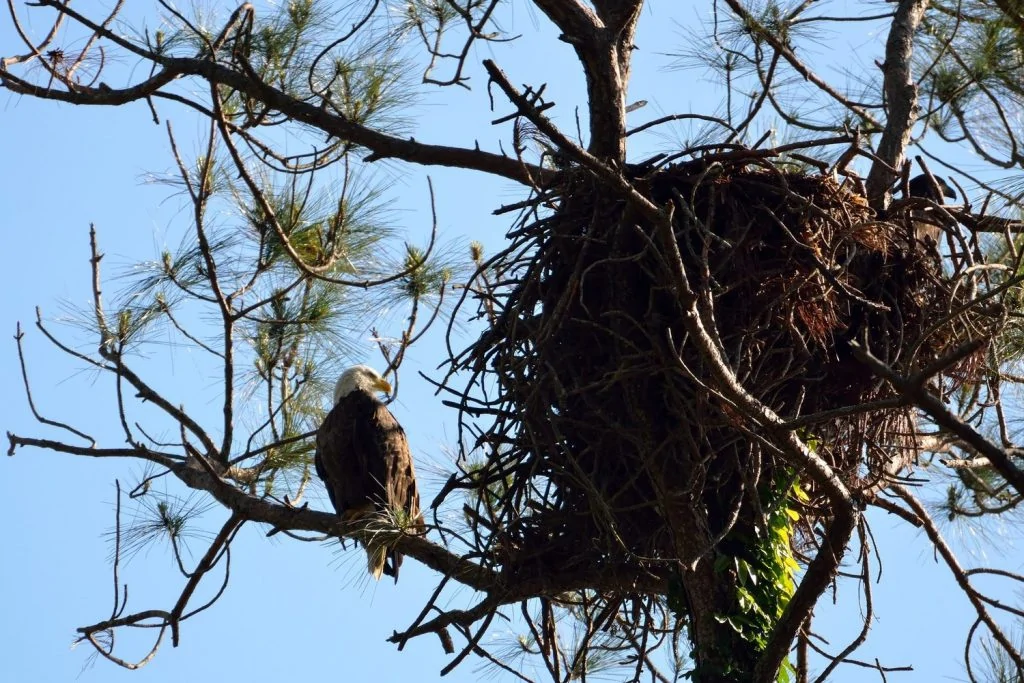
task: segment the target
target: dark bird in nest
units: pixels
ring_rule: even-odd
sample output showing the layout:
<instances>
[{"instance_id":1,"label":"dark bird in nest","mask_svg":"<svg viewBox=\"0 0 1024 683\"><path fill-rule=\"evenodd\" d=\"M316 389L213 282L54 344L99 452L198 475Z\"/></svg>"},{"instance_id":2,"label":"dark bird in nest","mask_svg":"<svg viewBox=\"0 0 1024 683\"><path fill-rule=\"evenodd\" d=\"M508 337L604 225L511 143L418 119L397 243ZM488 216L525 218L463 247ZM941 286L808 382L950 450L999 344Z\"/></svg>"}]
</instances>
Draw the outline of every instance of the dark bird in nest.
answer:
<instances>
[{"instance_id":1,"label":"dark bird in nest","mask_svg":"<svg viewBox=\"0 0 1024 683\"><path fill-rule=\"evenodd\" d=\"M316 434L315 472L324 481L331 503L343 520L352 521L376 515L391 528L423 529L423 521L413 463L407 439L403 429L386 405L377 398L377 392L390 393L391 386L372 368L361 365L347 369L337 381L334 393L334 405ZM382 573L397 580L403 557L383 539L365 542L368 558L368 570L378 581Z\"/></svg>"},{"instance_id":2,"label":"dark bird in nest","mask_svg":"<svg viewBox=\"0 0 1024 683\"><path fill-rule=\"evenodd\" d=\"M957 193L939 176L930 177L926 174L920 174L909 181L909 196L927 199L941 205L945 203L945 199L956 199ZM914 230L916 239L926 243L930 240L937 245L941 232L941 227L935 221L939 218L931 212L915 210L912 215Z\"/></svg>"}]
</instances>

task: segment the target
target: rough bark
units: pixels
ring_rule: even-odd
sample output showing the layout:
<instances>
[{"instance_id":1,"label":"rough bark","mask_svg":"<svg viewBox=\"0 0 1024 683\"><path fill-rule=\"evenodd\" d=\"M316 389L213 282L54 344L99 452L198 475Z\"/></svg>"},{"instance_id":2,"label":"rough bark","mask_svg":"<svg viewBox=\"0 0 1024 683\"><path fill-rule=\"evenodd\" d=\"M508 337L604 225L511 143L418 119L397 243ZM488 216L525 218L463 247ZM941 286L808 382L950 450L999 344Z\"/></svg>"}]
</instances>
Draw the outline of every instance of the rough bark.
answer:
<instances>
[{"instance_id":1,"label":"rough bark","mask_svg":"<svg viewBox=\"0 0 1024 683\"><path fill-rule=\"evenodd\" d=\"M914 37L929 4L929 0L902 0L897 7L887 40L883 70L883 90L887 107L886 123L876 150L877 159L872 165L867 180L867 193L869 201L876 210L885 209L889 201L889 189L897 178L905 157L905 152L918 112L918 93L911 69Z\"/></svg>"},{"instance_id":2,"label":"rough bark","mask_svg":"<svg viewBox=\"0 0 1024 683\"><path fill-rule=\"evenodd\" d=\"M636 25L643 2L639 0L623 2L596 2L596 12L581 3L562 0L536 0L536 4L562 31L561 39L572 45L583 67L587 83L590 138L587 150L599 159L621 163L625 161L626 151L626 97Z\"/></svg>"}]
</instances>

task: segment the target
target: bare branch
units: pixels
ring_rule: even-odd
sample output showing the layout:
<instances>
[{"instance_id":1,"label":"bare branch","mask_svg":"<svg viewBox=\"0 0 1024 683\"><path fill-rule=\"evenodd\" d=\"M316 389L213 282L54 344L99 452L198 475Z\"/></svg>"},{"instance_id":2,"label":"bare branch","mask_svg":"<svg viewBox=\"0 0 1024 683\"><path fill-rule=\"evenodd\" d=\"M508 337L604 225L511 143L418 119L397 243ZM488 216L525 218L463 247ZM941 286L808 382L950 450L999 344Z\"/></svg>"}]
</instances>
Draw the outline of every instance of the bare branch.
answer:
<instances>
[{"instance_id":1,"label":"bare branch","mask_svg":"<svg viewBox=\"0 0 1024 683\"><path fill-rule=\"evenodd\" d=\"M934 546L952 573L959 587L977 612L979 620L985 624L992 636L1016 666L1018 671L1024 671L1024 658L986 609L982 595L970 584L969 576L961 567L955 556L942 537L927 512L918 500L902 486L894 485L893 490L910 508L923 523L923 528Z\"/></svg>"},{"instance_id":2,"label":"bare branch","mask_svg":"<svg viewBox=\"0 0 1024 683\"><path fill-rule=\"evenodd\" d=\"M26 397L31 411L36 420L43 424L60 428L70 432L90 442L90 447L96 446L96 440L88 435L62 422L48 419L39 414L35 406L32 396L24 356L22 342L24 335L19 322L16 326L16 333L14 337L17 347L19 360Z\"/></svg>"},{"instance_id":3,"label":"bare branch","mask_svg":"<svg viewBox=\"0 0 1024 683\"><path fill-rule=\"evenodd\" d=\"M943 401L929 391L926 384L932 373L924 372L911 378L902 378L868 351L853 343L854 354L874 372L888 381L911 403L927 414L938 426L953 434L989 460L994 468L1015 488L1020 495L1024 495L1024 474L1013 461L1009 452L999 447L987 439L970 425L951 412Z\"/></svg>"}]
</instances>

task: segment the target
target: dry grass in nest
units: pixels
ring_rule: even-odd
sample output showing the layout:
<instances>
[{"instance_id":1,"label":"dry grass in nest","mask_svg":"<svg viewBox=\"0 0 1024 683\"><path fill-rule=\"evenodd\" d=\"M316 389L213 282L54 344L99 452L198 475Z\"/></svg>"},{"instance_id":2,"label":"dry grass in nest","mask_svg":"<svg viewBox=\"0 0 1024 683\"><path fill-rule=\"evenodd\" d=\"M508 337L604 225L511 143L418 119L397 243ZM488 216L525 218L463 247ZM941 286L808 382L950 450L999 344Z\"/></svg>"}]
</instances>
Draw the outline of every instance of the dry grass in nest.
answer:
<instances>
[{"instance_id":1,"label":"dry grass in nest","mask_svg":"<svg viewBox=\"0 0 1024 683\"><path fill-rule=\"evenodd\" d=\"M484 466L459 484L476 492L475 504L466 508L482 557L518 571L559 572L602 567L656 572L667 563L742 544L758 535L765 491L783 478L796 477L722 395L683 325L684 308L673 285L671 256L657 243L653 227L581 170L538 199L511 234L512 244L489 263L481 298L493 324L459 361L474 374L462 401L465 415L493 419L477 436L491 451ZM747 161L699 161L663 168L635 182L656 204L674 206L674 232L689 283L701 299L703 319L744 389L785 419L854 487L868 486L895 473L912 454L915 417L906 407L862 408L896 395L851 355L850 342L857 342L906 377L930 365L966 339L968 327L987 325L973 313L952 314L958 297L934 247L913 242L905 215L880 220L861 197L830 178ZM800 480L812 497L803 510L810 524L828 516L828 506L807 480ZM948 376L953 383L970 381L977 356L963 360Z\"/></svg>"}]
</instances>

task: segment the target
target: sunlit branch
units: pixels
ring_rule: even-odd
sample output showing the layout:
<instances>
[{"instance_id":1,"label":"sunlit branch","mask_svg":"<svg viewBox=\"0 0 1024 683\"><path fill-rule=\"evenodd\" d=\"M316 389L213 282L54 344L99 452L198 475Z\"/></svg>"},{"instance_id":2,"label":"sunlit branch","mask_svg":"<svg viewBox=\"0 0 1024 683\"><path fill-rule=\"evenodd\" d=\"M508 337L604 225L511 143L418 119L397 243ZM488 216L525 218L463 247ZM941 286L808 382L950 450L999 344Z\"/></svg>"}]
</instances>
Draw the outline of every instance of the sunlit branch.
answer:
<instances>
[{"instance_id":1,"label":"sunlit branch","mask_svg":"<svg viewBox=\"0 0 1024 683\"><path fill-rule=\"evenodd\" d=\"M37 86L14 75L5 69L0 69L0 82L12 91L41 98L86 105L120 105L154 95L160 88L183 76L199 76L211 83L228 86L299 122L310 125L336 137L365 147L372 152L366 161L394 158L418 164L447 166L480 171L527 183L550 177L552 173L544 169L526 166L519 160L478 150L427 144L392 136L352 122L313 104L295 98L249 74L243 74L210 59L169 57L141 47L98 25L71 8L52 0L39 0L41 4L52 8L144 59L162 67L154 76L139 84L125 89L78 87L75 92L59 91Z\"/></svg>"},{"instance_id":2,"label":"sunlit branch","mask_svg":"<svg viewBox=\"0 0 1024 683\"><path fill-rule=\"evenodd\" d=\"M226 462L230 457L234 428L234 378L235 374L234 353L234 307L230 296L223 293L218 275L218 266L207 237L205 225L206 209L213 190L213 165L215 157L217 128L215 121L210 119L206 151L200 165L198 182L194 184L179 153L170 122L167 123L167 132L172 151L182 179L192 199L194 228L205 267L204 274L218 306L221 318L223 350L220 355L222 359L224 400L222 404L223 424L223 437L221 447L217 457ZM175 629L172 633L176 644L177 634Z\"/></svg>"},{"instance_id":3,"label":"sunlit branch","mask_svg":"<svg viewBox=\"0 0 1024 683\"><path fill-rule=\"evenodd\" d=\"M229 539L233 536L244 521L237 513L233 513L210 545L206 553L197 566L168 617L172 632L172 645L177 648L179 641L179 625L189 600L202 579L216 564L221 554L228 551Z\"/></svg>"},{"instance_id":4,"label":"sunlit branch","mask_svg":"<svg viewBox=\"0 0 1024 683\"><path fill-rule=\"evenodd\" d=\"M970 583L969 576L961 567L956 557L940 534L927 512L918 500L902 486L894 485L893 490L908 506L923 523L923 528L936 550L943 559L964 595L973 606L980 620L985 624L992 636L1015 664L1019 671L1024 669L1024 658L986 609L982 596Z\"/></svg>"},{"instance_id":5,"label":"sunlit branch","mask_svg":"<svg viewBox=\"0 0 1024 683\"><path fill-rule=\"evenodd\" d=\"M973 427L964 421L947 408L944 402L929 391L926 382L933 373L923 372L909 378L904 378L873 356L869 351L854 345L854 354L874 372L888 381L911 403L927 414L940 427L951 433L968 444L981 455L989 459L993 466L1017 491L1020 495L1024 495L1024 473L1014 463L1009 453L987 439Z\"/></svg>"},{"instance_id":6,"label":"sunlit branch","mask_svg":"<svg viewBox=\"0 0 1024 683\"><path fill-rule=\"evenodd\" d=\"M805 79L812 83L834 100L855 114L859 120L866 122L876 129L881 129L882 125L878 121L867 109L853 102L827 82L808 68L780 38L759 23L738 0L725 0L730 9L747 25L757 30L759 36L769 43L775 51L779 54Z\"/></svg>"},{"instance_id":7,"label":"sunlit branch","mask_svg":"<svg viewBox=\"0 0 1024 683\"><path fill-rule=\"evenodd\" d=\"M98 458L115 457L127 457L144 459L167 468L172 468L178 463L184 460L181 456L144 449L130 448L97 448L67 444L59 441L20 436L11 432L7 432L9 443L8 455L13 456L17 447L26 446L57 452Z\"/></svg>"},{"instance_id":8,"label":"sunlit branch","mask_svg":"<svg viewBox=\"0 0 1024 683\"><path fill-rule=\"evenodd\" d=\"M101 282L99 265L102 255L98 250L95 228L91 228L90 232L92 281L92 291L98 325L101 338L99 349L100 356L114 365L112 371L129 382L138 392L137 397L144 401L149 401L160 407L162 410L197 437L210 454L217 454L217 449L213 442L203 429L183 410L174 406L142 380L139 376L126 365L119 353L110 349L109 344L113 338L106 323L102 306Z\"/></svg>"},{"instance_id":9,"label":"sunlit branch","mask_svg":"<svg viewBox=\"0 0 1024 683\"><path fill-rule=\"evenodd\" d=\"M14 336L17 347L19 361L26 398L30 409L33 415L37 421L43 424L66 430L90 442L90 447L96 446L96 440L92 437L76 429L65 423L43 417L37 410L32 395L24 355L22 342L24 335L19 322L16 326L16 332Z\"/></svg>"}]
</instances>

